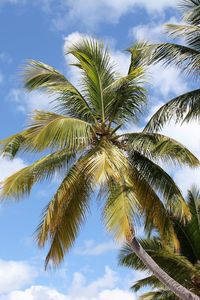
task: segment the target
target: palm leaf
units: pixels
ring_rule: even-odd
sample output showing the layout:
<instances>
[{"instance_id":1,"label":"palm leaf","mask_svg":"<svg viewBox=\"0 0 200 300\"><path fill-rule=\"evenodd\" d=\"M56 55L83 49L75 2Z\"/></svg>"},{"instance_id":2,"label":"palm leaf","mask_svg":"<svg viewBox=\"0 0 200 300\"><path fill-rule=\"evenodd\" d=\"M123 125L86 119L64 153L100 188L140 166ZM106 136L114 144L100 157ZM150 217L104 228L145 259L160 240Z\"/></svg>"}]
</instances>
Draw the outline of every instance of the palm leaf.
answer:
<instances>
[{"instance_id":1,"label":"palm leaf","mask_svg":"<svg viewBox=\"0 0 200 300\"><path fill-rule=\"evenodd\" d=\"M157 131L161 130L163 126L171 120L175 118L176 122L180 122L181 120L189 122L193 119L195 120L195 119L199 120L200 116L200 103L199 99L200 95L200 89L195 90L177 97L168 102L162 106L161 107L150 119L145 127L144 132L148 131L150 132Z\"/></svg>"},{"instance_id":2,"label":"palm leaf","mask_svg":"<svg viewBox=\"0 0 200 300\"><path fill-rule=\"evenodd\" d=\"M67 49L67 53L71 54L76 58L77 62L75 66L80 68L83 73L82 83L83 89L92 106L92 107L96 114L97 118L101 118L102 122L105 122L105 102L104 95L103 91L108 85L112 83L114 76L113 69L111 64L109 55L107 49L104 49L103 44L95 40L87 40L87 39L73 45Z\"/></svg>"},{"instance_id":3,"label":"palm leaf","mask_svg":"<svg viewBox=\"0 0 200 300\"><path fill-rule=\"evenodd\" d=\"M56 102L55 107L63 113L66 113L72 117L80 118L89 121L93 120L94 118L92 111L87 102L81 94L65 77L65 76L60 73L56 70L50 66L38 61L30 60L25 68L24 75L25 86L28 90L43 89L49 92L59 94L54 101Z\"/></svg>"},{"instance_id":4,"label":"palm leaf","mask_svg":"<svg viewBox=\"0 0 200 300\"><path fill-rule=\"evenodd\" d=\"M18 199L25 195L30 194L31 189L34 184L42 180L46 180L51 179L53 175L57 172L61 171L69 162L75 155L73 152L69 152L65 149L48 155L29 166L24 168L8 177L2 184L2 188L1 195L3 199L12 197Z\"/></svg>"},{"instance_id":5,"label":"palm leaf","mask_svg":"<svg viewBox=\"0 0 200 300\"><path fill-rule=\"evenodd\" d=\"M179 298L172 293L171 291L163 289L159 289L158 291L147 292L143 294L140 297L139 295L139 300L177 300L181 299Z\"/></svg>"},{"instance_id":6,"label":"palm leaf","mask_svg":"<svg viewBox=\"0 0 200 300\"><path fill-rule=\"evenodd\" d=\"M185 21L193 25L199 25L200 21L200 4L199 0L183 0L181 7L185 11L184 20Z\"/></svg>"},{"instance_id":7,"label":"palm leaf","mask_svg":"<svg viewBox=\"0 0 200 300\"><path fill-rule=\"evenodd\" d=\"M104 218L106 226L108 231L112 232L117 240L129 239L132 235L132 226L135 212L136 212L139 204L135 194L132 188L125 182L120 184L116 182L111 182L109 188L109 195L104 208Z\"/></svg>"},{"instance_id":8,"label":"palm leaf","mask_svg":"<svg viewBox=\"0 0 200 300\"><path fill-rule=\"evenodd\" d=\"M162 198L164 202L166 209L179 219L186 219L190 218L190 214L189 209L185 202L179 189L176 185L172 178L160 167L152 161L138 152L134 151L129 154L130 162L135 170L137 170L135 177L142 181L144 179Z\"/></svg>"},{"instance_id":9,"label":"palm leaf","mask_svg":"<svg viewBox=\"0 0 200 300\"><path fill-rule=\"evenodd\" d=\"M26 130L11 136L10 137L0 141L0 148L3 155L4 156L8 156L13 159L18 152L24 146L26 138L27 130Z\"/></svg>"},{"instance_id":10,"label":"palm leaf","mask_svg":"<svg viewBox=\"0 0 200 300\"><path fill-rule=\"evenodd\" d=\"M175 38L184 38L184 41L185 39L187 45L198 51L200 51L200 28L199 26L189 25L182 25L172 24L168 24L165 26L167 31L170 35L171 36Z\"/></svg>"},{"instance_id":11,"label":"palm leaf","mask_svg":"<svg viewBox=\"0 0 200 300\"><path fill-rule=\"evenodd\" d=\"M150 286L151 287L154 289L157 288L159 288L163 285L160 282L155 276L151 275L147 277L142 279L138 280L135 282L134 283L131 288L134 292L136 292L143 288Z\"/></svg>"},{"instance_id":12,"label":"palm leaf","mask_svg":"<svg viewBox=\"0 0 200 300\"><path fill-rule=\"evenodd\" d=\"M35 111L32 118L28 131L27 138L31 148L33 148L38 151L42 151L47 148L57 148L59 149L67 147L67 148L72 150L77 149L81 147L84 148L88 146L92 138L92 126L87 122L83 121L79 119L68 117L50 112L42 111Z\"/></svg>"},{"instance_id":13,"label":"palm leaf","mask_svg":"<svg viewBox=\"0 0 200 300\"><path fill-rule=\"evenodd\" d=\"M174 65L180 68L188 75L190 75L197 76L198 72L199 64L199 56L200 54L198 50L183 45L172 43L159 43L161 44L148 45L148 44L141 49L142 54L143 52L144 61L147 65L156 63L161 62L165 65Z\"/></svg>"},{"instance_id":14,"label":"palm leaf","mask_svg":"<svg viewBox=\"0 0 200 300\"><path fill-rule=\"evenodd\" d=\"M115 80L103 91L106 95L106 103L105 107L106 115L110 123L114 122L119 124L124 122L130 120L136 123L140 114L141 114L142 108L146 102L146 90L142 87L142 83L143 83L142 79L144 72L142 68L138 67L131 71L128 75Z\"/></svg>"},{"instance_id":15,"label":"palm leaf","mask_svg":"<svg viewBox=\"0 0 200 300\"><path fill-rule=\"evenodd\" d=\"M141 132L137 133L128 133L121 136L122 140L127 143L129 151L137 151L151 159L160 159L164 161L164 162L169 161L175 163L179 163L180 165L185 164L191 167L198 166L199 164L199 160L185 147L181 144L175 140L166 136L160 134L152 133Z\"/></svg>"},{"instance_id":16,"label":"palm leaf","mask_svg":"<svg viewBox=\"0 0 200 300\"><path fill-rule=\"evenodd\" d=\"M185 257L177 253L174 253L167 248L168 247L163 247L162 242L157 238L153 238L149 239L140 239L139 241L141 245L160 267L173 278L176 278L177 281L182 284L185 285L189 284L193 275L198 275L199 274L195 266L190 263ZM135 253L132 252L131 246L125 245L121 250L119 256L119 261L121 265L138 270L143 271L148 270L141 260L137 257Z\"/></svg>"}]
</instances>

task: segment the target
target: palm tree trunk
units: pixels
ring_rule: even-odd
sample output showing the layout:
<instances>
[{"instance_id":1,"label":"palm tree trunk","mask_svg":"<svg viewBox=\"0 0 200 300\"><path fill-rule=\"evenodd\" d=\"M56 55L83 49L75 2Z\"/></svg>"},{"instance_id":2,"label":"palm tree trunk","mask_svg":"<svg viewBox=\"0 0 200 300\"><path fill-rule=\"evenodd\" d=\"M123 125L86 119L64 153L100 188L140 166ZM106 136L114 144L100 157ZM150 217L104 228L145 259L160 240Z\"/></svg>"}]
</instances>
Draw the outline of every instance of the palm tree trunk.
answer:
<instances>
[{"instance_id":1,"label":"palm tree trunk","mask_svg":"<svg viewBox=\"0 0 200 300\"><path fill-rule=\"evenodd\" d=\"M134 237L131 242L131 247L134 252L142 261L155 276L170 290L177 296L181 299L186 300L200 300L200 298L199 297L188 290L183 286L177 282L158 266L158 265L148 254L142 247L139 243L135 237Z\"/></svg>"}]
</instances>

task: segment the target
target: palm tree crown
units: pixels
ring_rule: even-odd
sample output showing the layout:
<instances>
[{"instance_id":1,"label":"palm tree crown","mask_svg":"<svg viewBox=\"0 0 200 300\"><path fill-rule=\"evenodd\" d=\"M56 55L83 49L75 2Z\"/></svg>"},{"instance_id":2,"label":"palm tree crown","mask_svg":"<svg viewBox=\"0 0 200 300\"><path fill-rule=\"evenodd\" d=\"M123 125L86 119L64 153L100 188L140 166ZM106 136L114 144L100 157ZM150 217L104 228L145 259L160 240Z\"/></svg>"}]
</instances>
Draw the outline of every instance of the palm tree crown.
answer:
<instances>
[{"instance_id":1,"label":"palm tree crown","mask_svg":"<svg viewBox=\"0 0 200 300\"><path fill-rule=\"evenodd\" d=\"M191 221L184 225L184 224L174 219L174 228L178 238L180 245L178 253L169 247L163 246L159 237L140 240L141 244L144 248L160 266L163 269L173 278L196 294L200 296L200 246L200 191L195 187L188 191L187 201L189 205L192 216ZM142 300L167 300L175 300L180 299L168 290L152 275L151 275L143 279L137 281L133 286L133 290L137 291L146 286L150 286L157 291L154 291L145 293L139 298ZM125 246L120 253L120 262L124 265L139 270L148 270L132 251L129 247Z\"/></svg>"},{"instance_id":2,"label":"palm tree crown","mask_svg":"<svg viewBox=\"0 0 200 300\"><path fill-rule=\"evenodd\" d=\"M114 233L115 237L128 239L132 235L133 217L136 211L147 216L146 226L154 225L162 233L175 237L169 215L173 215L182 220L190 218L190 214L179 189L171 178L156 162L161 160L174 162L191 166L197 166L199 162L196 157L182 145L176 141L160 134L138 133L125 133L119 135L118 129L123 126L130 120L136 122L146 101L146 92L142 85L144 72L140 62L140 53L135 46L131 66L126 76L121 77L114 71L108 51L101 42L86 39L69 47L68 53L75 58L74 66L81 72L81 78L79 84L79 89L70 83L65 77L52 67L37 61L30 61L25 69L25 87L29 90L41 89L50 94L56 95L55 106L57 112L50 112L38 110L33 113L28 127L23 131L8 138L1 142L3 153L12 157L16 155L18 151L45 152L45 156L34 163L7 178L2 184L2 194L4 199L10 197L19 198L30 193L32 186L37 182L47 179L51 179L55 172L64 172L64 178L55 194L45 209L36 233L38 244L41 248L49 241L50 247L46 260L46 266L50 260L55 265L63 260L65 252L72 246L82 224L86 218L90 203L92 193L97 185L104 200L103 215L107 228Z\"/></svg>"}]
</instances>

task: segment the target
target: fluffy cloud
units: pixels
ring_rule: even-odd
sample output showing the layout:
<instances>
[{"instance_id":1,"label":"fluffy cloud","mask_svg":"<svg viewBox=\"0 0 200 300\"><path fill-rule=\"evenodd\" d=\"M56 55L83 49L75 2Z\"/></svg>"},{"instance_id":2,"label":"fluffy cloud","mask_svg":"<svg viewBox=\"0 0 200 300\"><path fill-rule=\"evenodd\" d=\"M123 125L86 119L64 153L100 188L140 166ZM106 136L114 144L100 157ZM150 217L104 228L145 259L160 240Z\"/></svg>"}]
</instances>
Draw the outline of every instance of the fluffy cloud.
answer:
<instances>
[{"instance_id":1,"label":"fluffy cloud","mask_svg":"<svg viewBox=\"0 0 200 300\"><path fill-rule=\"evenodd\" d=\"M0 160L0 181L4 180L7 177L13 173L21 169L26 166L25 162L20 158L16 158L12 160L11 160L5 157L6 158L1 157Z\"/></svg>"},{"instance_id":2,"label":"fluffy cloud","mask_svg":"<svg viewBox=\"0 0 200 300\"><path fill-rule=\"evenodd\" d=\"M104 0L95 1L91 0L88 0L86 6L84 0L79 0L75 1L71 0L61 0L62 4L62 10L54 20L54 25L57 29L61 29L65 28L68 23L77 20L81 21L86 27L88 27L93 30L95 26L102 22L113 23L118 23L121 17L126 14L134 11L134 9L140 7L144 9L149 13L160 12L168 8L176 6L177 1L173 0L161 0L157 1L153 0L145 1L147 0L123 0L125 1L117 0L112 0L108 1ZM63 12L67 10L65 14Z\"/></svg>"},{"instance_id":3,"label":"fluffy cloud","mask_svg":"<svg viewBox=\"0 0 200 300\"><path fill-rule=\"evenodd\" d=\"M153 88L153 95L159 96L164 96L165 98L177 95L179 95L185 92L189 89L187 82L181 75L179 71L174 67L172 66L164 67L160 64L155 64L157 65L152 66L149 68L150 80L151 87Z\"/></svg>"},{"instance_id":4,"label":"fluffy cloud","mask_svg":"<svg viewBox=\"0 0 200 300\"><path fill-rule=\"evenodd\" d=\"M105 253L116 249L117 247L117 245L112 242L113 241L107 242L96 244L95 243L93 240L88 240L90 241L85 241L84 246L80 247L75 249L75 253L79 255L86 256L97 256Z\"/></svg>"},{"instance_id":5,"label":"fluffy cloud","mask_svg":"<svg viewBox=\"0 0 200 300\"><path fill-rule=\"evenodd\" d=\"M11 101L15 102L17 107L18 111L25 113L30 112L36 109L47 110L51 110L53 106L52 101L54 99L53 97L43 93L35 91L30 93L24 92L26 91L22 89L18 89L12 88L8 96L8 100Z\"/></svg>"},{"instance_id":6,"label":"fluffy cloud","mask_svg":"<svg viewBox=\"0 0 200 300\"><path fill-rule=\"evenodd\" d=\"M135 300L134 296L132 293L117 287L117 283L119 280L117 273L108 267L105 267L105 272L102 277L97 278L97 279L89 283L86 280L85 276L81 273L77 272L73 274L73 278L71 283L70 288L66 294L60 293L56 289L45 286L32 286L24 290L15 290L15 285L13 285L12 291L4 295L0 296L0 300L56 300L122 300L120 299ZM18 272L16 272L15 276L18 276ZM21 284L24 283L21 279Z\"/></svg>"},{"instance_id":7,"label":"fluffy cloud","mask_svg":"<svg viewBox=\"0 0 200 300\"><path fill-rule=\"evenodd\" d=\"M68 298L64 295L53 289L47 288L49 287L39 286L33 286L23 291L14 291L7 295L0 296L0 300L45 300L68 300Z\"/></svg>"},{"instance_id":8,"label":"fluffy cloud","mask_svg":"<svg viewBox=\"0 0 200 300\"><path fill-rule=\"evenodd\" d=\"M4 294L23 287L27 284L31 283L34 278L36 277L36 273L35 269L25 262L17 261L10 261L0 260L0 294Z\"/></svg>"},{"instance_id":9,"label":"fluffy cloud","mask_svg":"<svg viewBox=\"0 0 200 300\"><path fill-rule=\"evenodd\" d=\"M129 36L132 37L137 40L143 41L147 41L153 43L160 42L166 40L167 35L166 34L164 26L166 24L180 24L180 23L175 17L171 17L170 19L160 22L152 22L148 24L142 25L144 24L140 25L134 27L129 30Z\"/></svg>"}]
</instances>

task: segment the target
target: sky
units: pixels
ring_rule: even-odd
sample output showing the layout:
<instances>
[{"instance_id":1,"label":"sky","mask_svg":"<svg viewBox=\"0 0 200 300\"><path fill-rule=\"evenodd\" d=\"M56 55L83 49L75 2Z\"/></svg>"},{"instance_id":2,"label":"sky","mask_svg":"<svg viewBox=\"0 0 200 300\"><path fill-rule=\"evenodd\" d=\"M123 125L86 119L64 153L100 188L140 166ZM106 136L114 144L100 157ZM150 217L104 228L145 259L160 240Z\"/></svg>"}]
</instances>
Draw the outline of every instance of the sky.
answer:
<instances>
[{"instance_id":1,"label":"sky","mask_svg":"<svg viewBox=\"0 0 200 300\"><path fill-rule=\"evenodd\" d=\"M111 55L118 71L123 74L127 72L130 58L125 49L133 45L136 40L147 40L151 42L165 41L166 37L162 25L169 22L174 23L180 22L180 15L176 8L177 1L173 0L65 0L0 0L0 130L0 140L23 129L27 121L27 116L33 109L50 109L50 98L38 92L28 93L23 89L20 73L27 59L36 59L51 65L67 76L70 81L77 85L77 75L69 66L70 59L64 55L66 46L86 36L91 36L102 40L109 45ZM131 292L129 288L134 281L144 277L143 273L120 267L117 262L118 246L113 241L112 236L107 233L101 221L100 205L93 199L90 214L73 248L66 256L64 263L56 270L50 270L44 271L44 261L46 250L38 249L34 240L33 234L40 220L42 210L48 202L56 189L57 184L56 179L51 183L44 183L36 186L33 190L30 197L17 203L9 202L0 205L0 300L111 300L135 300L138 296ZM151 114L157 110L162 104L173 97L191 89L194 85L188 78L184 78L175 68L169 67L164 70L162 66L158 65L151 68L149 76L149 106L142 123L138 126L130 125L129 130L140 130ZM175 125L173 122L163 128L163 133L175 138L184 144L200 158L200 139L198 131L198 124L194 122L181 126ZM176 168L166 167L184 193L194 183L198 184L200 177L200 171L187 168ZM11 161L5 158L0 157L0 180L30 163L31 157L22 155ZM142 234L142 228L137 228L137 235Z\"/></svg>"}]
</instances>

